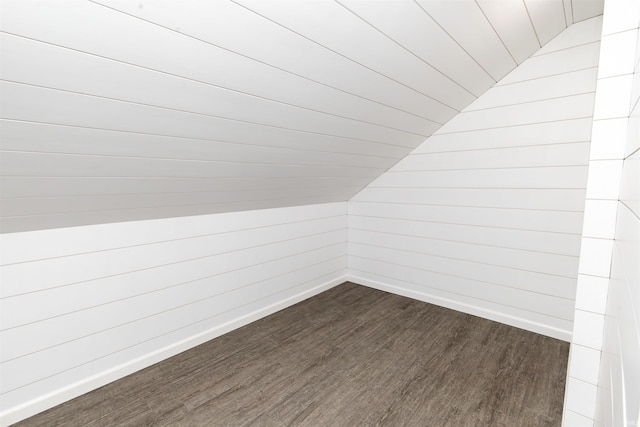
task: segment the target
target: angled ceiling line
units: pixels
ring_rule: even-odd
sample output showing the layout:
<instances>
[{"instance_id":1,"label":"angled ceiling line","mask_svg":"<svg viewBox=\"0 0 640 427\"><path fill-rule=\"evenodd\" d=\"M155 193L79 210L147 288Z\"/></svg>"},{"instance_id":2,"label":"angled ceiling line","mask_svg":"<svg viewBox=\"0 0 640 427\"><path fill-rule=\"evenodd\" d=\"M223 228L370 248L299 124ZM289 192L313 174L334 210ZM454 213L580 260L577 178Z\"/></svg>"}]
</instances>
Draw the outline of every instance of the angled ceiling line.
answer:
<instances>
[{"instance_id":1,"label":"angled ceiling line","mask_svg":"<svg viewBox=\"0 0 640 427\"><path fill-rule=\"evenodd\" d=\"M585 119L589 119L593 116L585 116L583 117L575 117L564 119L559 119L548 121L550 120L544 121L527 123L506 125L507 126L494 127L482 128L467 130L458 130L450 132L438 132L438 135L444 135L462 133L475 132L485 130L507 128L524 126L528 126L536 124L553 123L576 120Z\"/></svg>"},{"instance_id":2,"label":"angled ceiling line","mask_svg":"<svg viewBox=\"0 0 640 427\"><path fill-rule=\"evenodd\" d=\"M441 28L444 33L465 52L484 72L495 82L497 81L482 65L479 61L462 46L439 22L428 13L417 0L412 0L439 28Z\"/></svg>"},{"instance_id":3,"label":"angled ceiling line","mask_svg":"<svg viewBox=\"0 0 640 427\"><path fill-rule=\"evenodd\" d=\"M389 76L353 59L339 52L316 41L311 38L288 27L246 6L239 3L235 0L229 0L230 2L239 6L274 24L283 28L333 53L370 71L396 83L412 91L436 102L441 105L450 109L456 113L460 111L456 108L434 97L396 79Z\"/></svg>"},{"instance_id":4,"label":"angled ceiling line","mask_svg":"<svg viewBox=\"0 0 640 427\"><path fill-rule=\"evenodd\" d=\"M507 107L511 107L521 105L533 104L534 103L567 98L595 93L595 88L594 90L566 95L562 95L548 98L543 98L530 100L522 102L511 103L505 104L501 104L489 107L475 108L473 110L469 110L461 112L460 114L470 114L479 111L483 111L502 108ZM522 81L515 82L511 84L522 83L530 80L524 80ZM566 74L570 74L573 72L567 72Z\"/></svg>"},{"instance_id":5,"label":"angled ceiling line","mask_svg":"<svg viewBox=\"0 0 640 427\"><path fill-rule=\"evenodd\" d=\"M474 0L474 2L478 8L481 12L484 18L487 22L488 24L496 35L507 52L516 65L519 65L518 61L516 60L511 51L495 28L493 24L486 14L477 0Z\"/></svg>"},{"instance_id":6,"label":"angled ceiling line","mask_svg":"<svg viewBox=\"0 0 640 427\"><path fill-rule=\"evenodd\" d=\"M525 0L522 0L528 17L530 23L532 27L538 43L540 49L542 46L542 45L535 26L531 17L531 15L528 8Z\"/></svg>"},{"instance_id":7,"label":"angled ceiling line","mask_svg":"<svg viewBox=\"0 0 640 427\"><path fill-rule=\"evenodd\" d=\"M105 56L66 46L61 45L1 30L0 34L4 34L15 37L82 54L108 61L146 70L156 73L216 88L250 97L256 98L317 113L331 116L343 119L386 128L396 131L414 133L407 130L346 116L341 115L300 105L239 90L182 75L176 74L169 72ZM438 125L444 124L431 119L423 118L423 119ZM422 136L422 134L415 134Z\"/></svg>"},{"instance_id":8,"label":"angled ceiling line","mask_svg":"<svg viewBox=\"0 0 640 427\"><path fill-rule=\"evenodd\" d=\"M352 155L360 157L369 157L389 159L395 159L395 157L384 156L372 154L357 154L346 152L321 150L305 148L296 148L280 146L272 146L242 142L227 141L219 139L211 139L173 135L161 134L146 132L114 129L86 126L57 123L34 121L20 119L0 118L0 122L5 121L34 124L41 124L50 126L54 126L83 129L87 129L108 132L126 133L165 138L172 138L217 143L238 145L269 149L276 149L298 151L303 151ZM397 147L411 150L411 146L403 146L397 145Z\"/></svg>"},{"instance_id":9,"label":"angled ceiling line","mask_svg":"<svg viewBox=\"0 0 640 427\"><path fill-rule=\"evenodd\" d=\"M439 69L405 46L367 20L361 16L344 4L339 0L334 1L352 14L364 22L372 28L391 41L396 45L410 54L431 68L436 71L444 77L464 90L469 94L475 98L478 97L468 89L465 86L458 82L450 76Z\"/></svg>"},{"instance_id":10,"label":"angled ceiling line","mask_svg":"<svg viewBox=\"0 0 640 427\"><path fill-rule=\"evenodd\" d=\"M304 133L342 139L393 146L407 147L387 142L377 141L360 138L337 135L307 130L303 130L255 122L244 120L225 117L168 107L160 106L110 97L79 92L62 89L15 81L0 79L0 82L6 82L12 84L32 87L59 92L69 93L82 96L118 102L146 107L178 112L188 114L220 120L247 124L256 126L260 126L292 132ZM416 136L427 137L421 134L415 134Z\"/></svg>"},{"instance_id":11,"label":"angled ceiling line","mask_svg":"<svg viewBox=\"0 0 640 427\"><path fill-rule=\"evenodd\" d=\"M597 68L597 66L591 66L589 67L581 68L576 70L564 71L558 73L550 74L543 76L534 77L528 78L521 80L513 81L496 85L496 87L502 87L520 83L525 82L539 80L553 77L577 72L584 71L592 69ZM596 43L600 42L593 42L591 43L587 43L581 46L585 46L589 44ZM557 53L555 52L550 52L546 54ZM569 50L567 49L563 49L559 51L565 50Z\"/></svg>"},{"instance_id":12,"label":"angled ceiling line","mask_svg":"<svg viewBox=\"0 0 640 427\"><path fill-rule=\"evenodd\" d=\"M382 167L355 165L325 164L314 164L286 163L247 161L215 160L207 159L174 158L168 157L163 157L124 155L111 154L79 153L57 152L38 150L39 151L27 150L12 150L2 149L1 152L10 153L35 153L51 155L70 156L97 157L125 159L160 160L175 162L213 163L228 164L252 164L278 166L290 166L299 167L312 166L338 168L383 170L387 168Z\"/></svg>"},{"instance_id":13,"label":"angled ceiling line","mask_svg":"<svg viewBox=\"0 0 640 427\"><path fill-rule=\"evenodd\" d=\"M147 195L190 194L207 194L234 193L255 192L255 189L237 189L233 190L210 190L188 191L171 191L141 192L119 193L82 194L70 194L47 196L13 196L3 197L3 200L52 199L67 199L92 197L131 196ZM356 185L346 186L337 184L335 185L325 185L313 186L314 189L331 189L338 188L342 189L361 188L360 184ZM307 186L285 186L277 187L264 188L264 191L287 191L305 189ZM249 178L232 178L235 179L251 179ZM79 178L88 178L86 177L76 177Z\"/></svg>"},{"instance_id":14,"label":"angled ceiling line","mask_svg":"<svg viewBox=\"0 0 640 427\"><path fill-rule=\"evenodd\" d=\"M345 201L353 195L350 191L347 195L343 190L333 193L308 196L279 197L271 198L246 200L213 202L207 203L197 203L191 204L185 203L165 205L130 207L124 207L113 209L77 210L67 212L51 213L42 213L25 215L7 216L3 216L3 220L5 219L24 218L28 217L32 218L39 217L75 214L103 212L115 212L150 209L158 209L175 207L179 208L184 207L204 206L225 205L238 205L264 202L283 201L308 200L331 200L331 202L327 201L316 203L330 203L334 201L333 196L344 196L348 198L338 201ZM287 204L281 207L292 206ZM250 208L253 210L262 208ZM229 211L219 212L224 213ZM240 210L245 211L246 209Z\"/></svg>"},{"instance_id":15,"label":"angled ceiling line","mask_svg":"<svg viewBox=\"0 0 640 427\"><path fill-rule=\"evenodd\" d=\"M87 0L88 2L124 15L134 19L142 21L146 23L197 41L217 48L261 64L287 74L295 76L314 83L346 94L358 98L396 110L413 116L422 119L438 123L431 119L401 108L354 93L345 90L294 72L252 57L194 36L189 34L177 31L171 28L143 18L136 16L100 3L93 0Z\"/></svg>"}]
</instances>

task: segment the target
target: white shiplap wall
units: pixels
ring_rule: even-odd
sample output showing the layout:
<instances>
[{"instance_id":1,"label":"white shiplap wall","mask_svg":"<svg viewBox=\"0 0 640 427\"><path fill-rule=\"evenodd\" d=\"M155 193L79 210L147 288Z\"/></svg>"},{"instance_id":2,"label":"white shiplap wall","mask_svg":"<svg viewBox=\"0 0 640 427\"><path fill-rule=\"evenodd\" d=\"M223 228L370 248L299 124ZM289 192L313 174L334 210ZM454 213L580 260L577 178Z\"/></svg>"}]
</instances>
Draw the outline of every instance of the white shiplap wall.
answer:
<instances>
[{"instance_id":1,"label":"white shiplap wall","mask_svg":"<svg viewBox=\"0 0 640 427\"><path fill-rule=\"evenodd\" d=\"M590 162L590 174L587 189L583 243L576 301L576 318L569 367L564 422L565 426L633 426L640 424L640 28L640 4L636 1L608 0L605 9Z\"/></svg>"},{"instance_id":2,"label":"white shiplap wall","mask_svg":"<svg viewBox=\"0 0 640 427\"><path fill-rule=\"evenodd\" d=\"M412 153L350 200L349 205L349 271L356 282L414 297L567 340L571 335L595 86L598 60L601 17L574 25L551 41L438 131Z\"/></svg>"},{"instance_id":3,"label":"white shiplap wall","mask_svg":"<svg viewBox=\"0 0 640 427\"><path fill-rule=\"evenodd\" d=\"M57 0L4 0L0 19L2 131L0 232L6 232L340 201L346 201L409 152L552 37L583 15L597 14L602 1L532 0L504 5L493 0L364 2L360 1L279 1Z\"/></svg>"},{"instance_id":4,"label":"white shiplap wall","mask_svg":"<svg viewBox=\"0 0 640 427\"><path fill-rule=\"evenodd\" d=\"M0 339L0 425L9 424L137 370L343 282L346 272L346 202L319 205L66 228L6 234L0 237L1 260Z\"/></svg>"}]
</instances>

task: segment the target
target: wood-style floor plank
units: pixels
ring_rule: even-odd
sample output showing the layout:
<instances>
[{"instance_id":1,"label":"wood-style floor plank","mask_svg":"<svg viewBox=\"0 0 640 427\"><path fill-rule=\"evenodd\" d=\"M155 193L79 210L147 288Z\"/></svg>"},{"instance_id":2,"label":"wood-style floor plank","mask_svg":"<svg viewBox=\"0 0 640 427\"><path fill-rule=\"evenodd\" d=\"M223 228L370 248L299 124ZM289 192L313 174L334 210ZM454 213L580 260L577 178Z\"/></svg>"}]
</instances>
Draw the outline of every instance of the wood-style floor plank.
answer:
<instances>
[{"instance_id":1,"label":"wood-style floor plank","mask_svg":"<svg viewBox=\"0 0 640 427\"><path fill-rule=\"evenodd\" d=\"M439 426L560 426L568 352L568 343L473 316L346 282L335 288L26 420L17 426Z\"/></svg>"}]
</instances>

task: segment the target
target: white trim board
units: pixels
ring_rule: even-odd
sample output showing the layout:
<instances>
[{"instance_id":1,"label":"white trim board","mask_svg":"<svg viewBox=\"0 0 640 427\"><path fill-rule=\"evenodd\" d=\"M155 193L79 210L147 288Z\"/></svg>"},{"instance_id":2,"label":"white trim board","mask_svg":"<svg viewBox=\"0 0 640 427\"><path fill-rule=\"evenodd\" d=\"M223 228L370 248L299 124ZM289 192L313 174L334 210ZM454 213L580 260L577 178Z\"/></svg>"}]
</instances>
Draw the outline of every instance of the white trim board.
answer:
<instances>
[{"instance_id":1,"label":"white trim board","mask_svg":"<svg viewBox=\"0 0 640 427\"><path fill-rule=\"evenodd\" d=\"M572 331L555 328L522 318L496 312L485 308L448 299L432 295L426 292L421 292L364 278L349 274L346 280L360 285L425 302L473 315L543 335L569 342L571 341Z\"/></svg>"}]
</instances>

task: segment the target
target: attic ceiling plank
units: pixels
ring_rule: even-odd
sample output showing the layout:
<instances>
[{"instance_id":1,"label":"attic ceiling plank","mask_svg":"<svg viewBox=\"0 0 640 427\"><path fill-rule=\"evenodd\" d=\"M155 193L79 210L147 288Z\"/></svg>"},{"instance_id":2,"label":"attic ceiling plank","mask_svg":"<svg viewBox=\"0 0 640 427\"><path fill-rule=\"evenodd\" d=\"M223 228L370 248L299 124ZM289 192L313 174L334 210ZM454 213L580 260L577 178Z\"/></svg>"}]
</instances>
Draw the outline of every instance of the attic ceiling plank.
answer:
<instances>
[{"instance_id":1,"label":"attic ceiling plank","mask_svg":"<svg viewBox=\"0 0 640 427\"><path fill-rule=\"evenodd\" d=\"M157 7L138 8L138 4L120 0L100 0L98 3L159 25L169 30L179 28L179 34L186 35L291 73L369 99L441 123L454 115L456 108L429 97L415 89L368 68L349 57L320 45L314 40L282 26L238 4L229 1L195 2L188 9L183 3L169 2L158 3ZM334 16L324 14L320 31L331 35L331 28L325 24L333 22ZM357 20L342 7L333 3L341 12L352 16L346 20L348 27L357 25ZM310 8L314 3L304 3L305 15L310 15ZM287 3L287 13L292 13L296 2ZM265 2L275 7L280 2Z\"/></svg>"},{"instance_id":2,"label":"attic ceiling plank","mask_svg":"<svg viewBox=\"0 0 640 427\"><path fill-rule=\"evenodd\" d=\"M6 35L1 38L3 47L3 55L6 60L1 72L2 77L7 80L137 103L244 122L321 133L329 133L346 137L389 143L405 140L415 140L418 144L429 134L415 134L370 123L363 122L271 101L165 74L156 72L50 45L21 38ZM438 127L433 125L424 131L431 133ZM41 63L48 63L47 67L42 67Z\"/></svg>"},{"instance_id":3,"label":"attic ceiling plank","mask_svg":"<svg viewBox=\"0 0 640 427\"><path fill-rule=\"evenodd\" d=\"M41 230L66 227L151 219L170 218L231 212L236 213L249 210L291 207L305 205L323 204L348 200L351 196L319 196L311 195L302 197L253 201L252 200L219 204L212 203L208 204L153 207L141 208L67 213L55 215L42 215L11 217L4 217L0 223L0 233L11 233L24 231ZM193 217L188 220L193 222Z\"/></svg>"},{"instance_id":4,"label":"attic ceiling plank","mask_svg":"<svg viewBox=\"0 0 640 427\"><path fill-rule=\"evenodd\" d=\"M292 1L271 2L247 0L235 0L235 2L274 22L302 36L311 40L325 48L405 87L457 110L461 109L469 102L475 98L470 92L430 65L408 52L376 28L339 2L327 1L304 2Z\"/></svg>"},{"instance_id":5,"label":"attic ceiling plank","mask_svg":"<svg viewBox=\"0 0 640 427\"><path fill-rule=\"evenodd\" d=\"M77 0L55 1L36 3L16 0L3 2L3 31L109 59L163 73L279 102L365 121L372 121L383 125L415 132L422 132L434 123L411 111L410 105L397 97L377 94L366 86L366 78L341 69L332 62L323 65L309 76L301 76L290 70L278 67L281 63L272 65L192 37L93 3ZM449 118L451 112L436 110L431 113L438 122ZM341 86L334 87L322 77L324 71L337 83ZM352 86L347 84L350 78L357 82L364 78L365 84ZM317 60L325 60L324 55ZM295 65L304 66L307 62ZM118 29L117 35L112 31ZM341 72L346 73L339 78Z\"/></svg>"},{"instance_id":6,"label":"attic ceiling plank","mask_svg":"<svg viewBox=\"0 0 640 427\"><path fill-rule=\"evenodd\" d=\"M71 177L75 176L92 177L172 177L203 178L252 178L273 177L284 178L333 176L338 177L376 177L385 169L362 167L322 166L278 164L250 164L239 162L227 162L211 161L100 156L94 155L81 155L3 151L0 161L3 176L48 176Z\"/></svg>"},{"instance_id":7,"label":"attic ceiling plank","mask_svg":"<svg viewBox=\"0 0 640 427\"><path fill-rule=\"evenodd\" d=\"M442 28L420 9L416 3L410 0L390 2L364 2L357 0L341 0L341 3L385 34L397 44L444 74L477 96L481 94L489 87L495 83L492 77L475 62Z\"/></svg>"},{"instance_id":8,"label":"attic ceiling plank","mask_svg":"<svg viewBox=\"0 0 640 427\"><path fill-rule=\"evenodd\" d=\"M536 35L523 2L517 1L489 0L477 0L480 7L518 64L522 63L527 58L540 48Z\"/></svg>"},{"instance_id":9,"label":"attic ceiling plank","mask_svg":"<svg viewBox=\"0 0 640 427\"><path fill-rule=\"evenodd\" d=\"M567 26L564 13L564 6L562 0L524 0L536 33L539 39L541 46L543 46L550 41L557 35L564 30Z\"/></svg>"},{"instance_id":10,"label":"attic ceiling plank","mask_svg":"<svg viewBox=\"0 0 640 427\"><path fill-rule=\"evenodd\" d=\"M473 0L449 1L416 0L423 10L433 19L471 55L497 81L514 68L516 64L478 5Z\"/></svg>"},{"instance_id":11,"label":"attic ceiling plank","mask_svg":"<svg viewBox=\"0 0 640 427\"><path fill-rule=\"evenodd\" d=\"M46 177L13 176L3 178L3 185L0 189L0 193L4 200L12 198L34 198L105 195L207 192L243 192L248 193L265 190L276 189L286 190L290 189L303 188L309 193L314 193L317 189L342 188L354 186L362 188L372 180L368 177L360 178L346 177L298 177L294 180L287 178L271 178L267 177L257 178L198 178L142 177Z\"/></svg>"},{"instance_id":12,"label":"attic ceiling plank","mask_svg":"<svg viewBox=\"0 0 640 427\"><path fill-rule=\"evenodd\" d=\"M573 9L572 0L562 0L565 13L565 19L566 25L567 27L571 26L574 22L573 15Z\"/></svg>"},{"instance_id":13,"label":"attic ceiling plank","mask_svg":"<svg viewBox=\"0 0 640 427\"><path fill-rule=\"evenodd\" d=\"M103 129L157 135L243 143L287 148L292 147L315 150L332 151L357 154L363 152L375 155L401 155L415 145L403 141L401 146L358 139L345 138L318 133L304 132L281 128L246 123L193 114L62 91L5 82L1 84L3 93L3 113L6 119ZM55 108L60 105L65 105L65 109ZM12 99L12 104L7 103L6 99Z\"/></svg>"},{"instance_id":14,"label":"attic ceiling plank","mask_svg":"<svg viewBox=\"0 0 640 427\"><path fill-rule=\"evenodd\" d=\"M604 10L604 0L571 0L572 7L573 13L573 20L575 23L583 21L596 16L602 15Z\"/></svg>"},{"instance_id":15,"label":"attic ceiling plank","mask_svg":"<svg viewBox=\"0 0 640 427\"><path fill-rule=\"evenodd\" d=\"M396 157L388 156L375 156L368 154L353 154L295 148L285 148L204 140L112 131L107 130L0 120L3 137L3 149L7 150L69 154L78 154L135 157L147 157L188 160L214 160L230 162L354 166L388 168L396 161Z\"/></svg>"}]
</instances>

